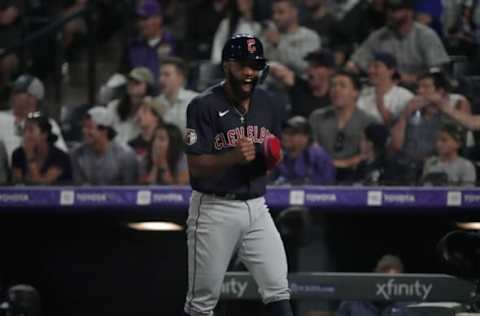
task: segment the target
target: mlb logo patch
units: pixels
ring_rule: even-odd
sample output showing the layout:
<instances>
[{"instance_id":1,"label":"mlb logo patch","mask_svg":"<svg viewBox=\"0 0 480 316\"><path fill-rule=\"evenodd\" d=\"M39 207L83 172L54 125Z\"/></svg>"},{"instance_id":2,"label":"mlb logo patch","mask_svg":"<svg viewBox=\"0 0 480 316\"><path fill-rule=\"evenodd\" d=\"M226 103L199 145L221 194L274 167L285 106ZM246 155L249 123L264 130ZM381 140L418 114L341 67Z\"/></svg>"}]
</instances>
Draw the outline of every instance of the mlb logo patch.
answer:
<instances>
[{"instance_id":1,"label":"mlb logo patch","mask_svg":"<svg viewBox=\"0 0 480 316\"><path fill-rule=\"evenodd\" d=\"M197 135L194 129L187 129L186 132L184 139L185 137L185 143L188 145L192 145L196 143L197 139Z\"/></svg>"}]
</instances>

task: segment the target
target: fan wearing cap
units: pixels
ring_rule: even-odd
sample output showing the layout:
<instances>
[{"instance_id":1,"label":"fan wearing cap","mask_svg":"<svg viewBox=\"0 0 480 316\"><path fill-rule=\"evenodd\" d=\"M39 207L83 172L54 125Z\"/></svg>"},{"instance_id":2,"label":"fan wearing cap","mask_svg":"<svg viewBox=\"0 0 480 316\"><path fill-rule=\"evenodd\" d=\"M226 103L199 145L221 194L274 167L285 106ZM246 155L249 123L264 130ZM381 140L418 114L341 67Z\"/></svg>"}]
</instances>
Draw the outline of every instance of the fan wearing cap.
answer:
<instances>
[{"instance_id":1,"label":"fan wearing cap","mask_svg":"<svg viewBox=\"0 0 480 316\"><path fill-rule=\"evenodd\" d=\"M331 185L335 183L335 167L332 160L325 150L318 145L312 142L311 128L306 118L300 116L296 116L289 119L284 125L282 136L282 146L284 155L282 162L275 167L272 171L271 178L272 183L276 185L288 184L297 185L303 185L307 184L318 185Z\"/></svg>"},{"instance_id":2,"label":"fan wearing cap","mask_svg":"<svg viewBox=\"0 0 480 316\"><path fill-rule=\"evenodd\" d=\"M114 140L115 134L113 127L113 117L110 111L103 107L95 106L89 110L83 119L82 126L83 142L71 152L71 159L73 168L74 182L78 185L131 185L136 183L138 176L138 164L135 154L132 149L125 145L123 145Z\"/></svg>"},{"instance_id":3,"label":"fan wearing cap","mask_svg":"<svg viewBox=\"0 0 480 316\"><path fill-rule=\"evenodd\" d=\"M423 169L422 183L428 183L428 178L433 179L432 175L441 173L446 176L443 185L462 186L471 186L475 185L476 179L476 170L472 162L460 156L460 151L465 138L465 130L460 126L453 123L446 123L441 128L437 135L435 144L437 155L426 160Z\"/></svg>"},{"instance_id":4,"label":"fan wearing cap","mask_svg":"<svg viewBox=\"0 0 480 316\"><path fill-rule=\"evenodd\" d=\"M113 127L116 132L116 140L122 144L126 144L132 139L140 134L140 129L135 120L135 116L137 111L145 97L153 95L154 87L154 81L152 73L146 67L139 67L131 70L127 77L127 93L120 98L112 101L107 105L107 108L113 117Z\"/></svg>"},{"instance_id":5,"label":"fan wearing cap","mask_svg":"<svg viewBox=\"0 0 480 316\"><path fill-rule=\"evenodd\" d=\"M395 56L386 52L375 52L373 58L368 67L368 75L371 86L363 88L360 94L357 104L358 108L363 110L379 122L389 126L393 124L401 113L407 104L414 96L408 89L398 86L394 78L396 74L397 64Z\"/></svg>"},{"instance_id":6,"label":"fan wearing cap","mask_svg":"<svg viewBox=\"0 0 480 316\"><path fill-rule=\"evenodd\" d=\"M52 127L47 117L38 112L31 112L27 117L24 128L22 145L15 150L12 155L12 181L14 184L43 185L61 185L70 184L72 180L72 171L69 156L54 145L58 137L52 133Z\"/></svg>"},{"instance_id":7,"label":"fan wearing cap","mask_svg":"<svg viewBox=\"0 0 480 316\"><path fill-rule=\"evenodd\" d=\"M192 196L190 201L187 233L189 276L189 286L184 310L188 314L194 316L211 316L219 298L224 275L234 251L253 275L269 316L293 316L289 301L290 295L288 287L286 254L279 234L268 211L264 196L267 182L267 171L275 166L281 159L280 140L281 124L279 107L270 94L257 86L260 74L266 67L262 42L253 35L241 34L232 37L226 43L222 52L222 67L225 74L225 81L211 87L192 100L187 109L187 130L185 138Z\"/></svg>"},{"instance_id":8,"label":"fan wearing cap","mask_svg":"<svg viewBox=\"0 0 480 316\"><path fill-rule=\"evenodd\" d=\"M328 50L323 49L306 54L305 60L309 62L306 70L307 78L305 81L301 76L297 76L294 71L283 65L278 63L274 63L270 65L270 74L277 79L288 89L291 105L291 116L299 115L307 118L314 110L328 106L331 102L330 97L330 83L335 71L335 60L333 54Z\"/></svg>"},{"instance_id":9,"label":"fan wearing cap","mask_svg":"<svg viewBox=\"0 0 480 316\"><path fill-rule=\"evenodd\" d=\"M0 113L0 139L3 139L9 156L11 158L13 151L21 145L22 140L23 128L26 120L29 113L40 111L42 110L42 102L45 95L45 91L43 83L37 78L31 75L25 74L18 77L12 85L12 91L10 97L10 102L11 110ZM50 118L49 121L52 127L52 131L58 138L55 144L61 150L68 152L67 147L58 124L54 119Z\"/></svg>"},{"instance_id":10,"label":"fan wearing cap","mask_svg":"<svg viewBox=\"0 0 480 316\"><path fill-rule=\"evenodd\" d=\"M398 69L402 82L409 84L413 84L419 75L433 68L439 68L445 66L450 60L445 48L441 40L434 30L422 24L415 22L414 0L387 0L387 25L375 31L356 49L348 63L348 67L353 70L366 72L370 61L376 51L388 52L395 56L398 64Z\"/></svg>"},{"instance_id":11,"label":"fan wearing cap","mask_svg":"<svg viewBox=\"0 0 480 316\"><path fill-rule=\"evenodd\" d=\"M176 42L172 34L165 29L162 8L157 0L146 0L138 2L140 3L136 10L136 15L139 22L139 29L140 37L131 39L127 46L122 59L122 66L125 74L128 70L139 67L145 67L149 69L153 75L155 85L158 83L160 63L163 58L170 56L174 56L176 52Z\"/></svg>"}]
</instances>

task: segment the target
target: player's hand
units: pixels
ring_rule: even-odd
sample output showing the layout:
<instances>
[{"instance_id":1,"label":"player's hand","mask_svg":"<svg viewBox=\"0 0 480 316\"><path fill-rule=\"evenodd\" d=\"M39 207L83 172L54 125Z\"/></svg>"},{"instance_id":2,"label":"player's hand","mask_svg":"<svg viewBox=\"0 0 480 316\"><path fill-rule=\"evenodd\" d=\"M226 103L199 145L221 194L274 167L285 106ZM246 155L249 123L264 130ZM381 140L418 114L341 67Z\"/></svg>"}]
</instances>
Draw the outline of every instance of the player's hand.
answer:
<instances>
[{"instance_id":1,"label":"player's hand","mask_svg":"<svg viewBox=\"0 0 480 316\"><path fill-rule=\"evenodd\" d=\"M272 134L267 134L264 141L264 150L266 161L267 166L267 170L269 170L273 169L276 165L280 163L283 158L283 153L281 148L281 144L280 140L274 135Z\"/></svg>"},{"instance_id":2,"label":"player's hand","mask_svg":"<svg viewBox=\"0 0 480 316\"><path fill-rule=\"evenodd\" d=\"M253 142L250 138L242 137L237 141L236 145L235 149L234 149L239 162L242 163L246 163L251 161L255 159L255 147Z\"/></svg>"}]
</instances>

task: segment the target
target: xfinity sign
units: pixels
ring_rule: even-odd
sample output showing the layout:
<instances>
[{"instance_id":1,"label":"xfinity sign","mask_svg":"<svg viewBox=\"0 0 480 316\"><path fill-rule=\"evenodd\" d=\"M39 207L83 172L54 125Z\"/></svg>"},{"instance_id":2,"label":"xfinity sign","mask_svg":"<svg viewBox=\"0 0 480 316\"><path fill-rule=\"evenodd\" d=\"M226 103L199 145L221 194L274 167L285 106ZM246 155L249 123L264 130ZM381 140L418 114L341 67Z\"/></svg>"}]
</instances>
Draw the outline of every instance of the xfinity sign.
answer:
<instances>
[{"instance_id":1,"label":"xfinity sign","mask_svg":"<svg viewBox=\"0 0 480 316\"><path fill-rule=\"evenodd\" d=\"M290 273L288 276L292 299L344 300L392 301L415 302L443 302L447 301L469 303L472 299L472 293L476 293L476 284L444 274L399 274L377 273L341 273L319 272ZM232 300L254 300L261 299L256 282L249 272L227 272L221 287L221 299Z\"/></svg>"},{"instance_id":2,"label":"xfinity sign","mask_svg":"<svg viewBox=\"0 0 480 316\"><path fill-rule=\"evenodd\" d=\"M385 300L389 300L396 297L401 296L415 297L420 299L424 301L427 299L432 289L432 283L422 283L419 279L411 282L399 282L392 278L385 282L376 284L377 288L376 295L378 296L382 296Z\"/></svg>"},{"instance_id":3,"label":"xfinity sign","mask_svg":"<svg viewBox=\"0 0 480 316\"><path fill-rule=\"evenodd\" d=\"M244 295L248 285L248 281L240 281L234 278L230 278L232 279L223 282L221 289L221 294L223 295L234 296L238 298L242 298Z\"/></svg>"}]
</instances>

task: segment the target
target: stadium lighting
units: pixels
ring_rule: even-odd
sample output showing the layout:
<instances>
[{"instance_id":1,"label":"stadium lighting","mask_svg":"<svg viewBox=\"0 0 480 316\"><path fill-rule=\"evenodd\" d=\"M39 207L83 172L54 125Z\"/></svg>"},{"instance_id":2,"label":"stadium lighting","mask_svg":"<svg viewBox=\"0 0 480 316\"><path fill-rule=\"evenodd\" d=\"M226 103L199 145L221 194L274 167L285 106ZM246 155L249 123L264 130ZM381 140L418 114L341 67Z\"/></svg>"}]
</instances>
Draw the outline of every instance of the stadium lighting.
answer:
<instances>
[{"instance_id":1,"label":"stadium lighting","mask_svg":"<svg viewBox=\"0 0 480 316\"><path fill-rule=\"evenodd\" d=\"M457 222L457 227L466 230L480 230L480 222Z\"/></svg>"},{"instance_id":2,"label":"stadium lighting","mask_svg":"<svg viewBox=\"0 0 480 316\"><path fill-rule=\"evenodd\" d=\"M175 223L169 222L138 222L134 223L129 223L126 225L132 229L142 231L179 231L184 230L182 226Z\"/></svg>"}]
</instances>

